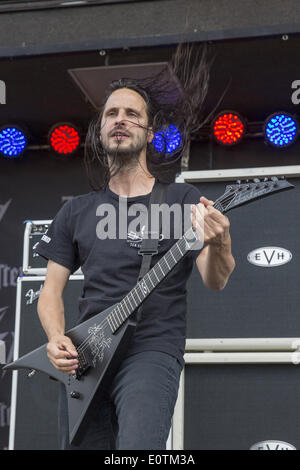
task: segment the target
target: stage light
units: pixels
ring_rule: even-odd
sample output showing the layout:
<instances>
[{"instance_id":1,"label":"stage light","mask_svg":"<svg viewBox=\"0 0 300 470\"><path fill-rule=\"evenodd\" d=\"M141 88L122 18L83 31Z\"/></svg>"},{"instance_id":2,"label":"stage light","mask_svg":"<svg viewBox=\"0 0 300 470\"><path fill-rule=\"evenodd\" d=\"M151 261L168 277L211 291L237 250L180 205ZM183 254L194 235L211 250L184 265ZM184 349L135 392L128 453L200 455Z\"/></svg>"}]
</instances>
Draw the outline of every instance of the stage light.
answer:
<instances>
[{"instance_id":1,"label":"stage light","mask_svg":"<svg viewBox=\"0 0 300 470\"><path fill-rule=\"evenodd\" d=\"M15 125L7 125L0 128L0 153L4 156L8 158L16 158L20 157L23 153L26 147L27 143L27 139L24 131L19 127Z\"/></svg>"},{"instance_id":2,"label":"stage light","mask_svg":"<svg viewBox=\"0 0 300 470\"><path fill-rule=\"evenodd\" d=\"M182 144L182 136L178 128L174 125L170 124L167 129L156 132L152 141L152 143L157 152L164 153L170 155L179 149Z\"/></svg>"},{"instance_id":3,"label":"stage light","mask_svg":"<svg viewBox=\"0 0 300 470\"><path fill-rule=\"evenodd\" d=\"M61 155L69 155L75 152L78 148L80 144L80 139L79 132L76 127L69 123L58 123L53 126L50 131L48 136L50 147L57 153Z\"/></svg>"},{"instance_id":4,"label":"stage light","mask_svg":"<svg viewBox=\"0 0 300 470\"><path fill-rule=\"evenodd\" d=\"M266 141L275 147L279 148L283 148L287 147L295 142L297 138L299 126L297 120L291 115L287 113L282 112L274 113L266 119L264 126L264 133Z\"/></svg>"},{"instance_id":5,"label":"stage light","mask_svg":"<svg viewBox=\"0 0 300 470\"><path fill-rule=\"evenodd\" d=\"M238 144L242 139L245 133L246 125L245 121L237 112L233 111L223 111L216 116L212 123L212 129L215 140L220 144L227 146Z\"/></svg>"}]
</instances>

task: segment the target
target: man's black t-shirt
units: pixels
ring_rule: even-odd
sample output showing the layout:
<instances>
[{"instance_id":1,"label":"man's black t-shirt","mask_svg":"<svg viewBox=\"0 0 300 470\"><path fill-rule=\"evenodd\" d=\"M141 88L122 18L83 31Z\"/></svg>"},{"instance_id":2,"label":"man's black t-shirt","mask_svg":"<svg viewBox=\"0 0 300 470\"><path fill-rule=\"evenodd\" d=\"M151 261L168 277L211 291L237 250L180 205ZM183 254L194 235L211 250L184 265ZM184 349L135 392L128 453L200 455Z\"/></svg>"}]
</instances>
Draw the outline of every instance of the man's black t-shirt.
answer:
<instances>
[{"instance_id":1,"label":"man's black t-shirt","mask_svg":"<svg viewBox=\"0 0 300 470\"><path fill-rule=\"evenodd\" d=\"M136 219L137 214L129 208L137 209L139 203L148 208L150 194L129 198L120 198L107 187L103 190L91 192L85 195L75 197L64 204L37 246L36 251L42 256L68 268L73 272L81 266L84 276L83 290L79 299L79 310L78 323L83 321L122 300L137 283L142 258L138 253L141 243L141 234L143 230L129 230L127 224L125 232L121 211L127 210L129 223ZM185 345L186 319L186 282L192 270L193 262L201 251L197 249L189 252L147 298L143 305L142 316L137 328L128 354L149 350L161 351L176 356L182 365ZM182 213L182 221L178 223L178 219L171 216L171 226L169 231L162 225L157 254L152 257L151 267L165 254L184 232L190 223L190 204L198 204L201 195L194 186L184 183L170 183L167 190L166 203L170 208L175 204L189 210ZM110 213L110 227L104 222L108 220L108 213ZM109 237L104 239L103 231L109 232ZM180 224L182 232L176 232Z\"/></svg>"}]
</instances>

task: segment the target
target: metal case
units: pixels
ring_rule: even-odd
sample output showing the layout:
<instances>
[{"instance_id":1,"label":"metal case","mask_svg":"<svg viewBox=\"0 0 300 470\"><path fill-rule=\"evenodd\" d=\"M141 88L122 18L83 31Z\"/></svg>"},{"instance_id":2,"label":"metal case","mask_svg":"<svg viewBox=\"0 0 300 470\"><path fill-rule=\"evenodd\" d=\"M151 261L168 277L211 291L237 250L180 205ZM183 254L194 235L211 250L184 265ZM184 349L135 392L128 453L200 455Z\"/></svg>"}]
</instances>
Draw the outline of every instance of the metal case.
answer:
<instances>
[{"instance_id":1,"label":"metal case","mask_svg":"<svg viewBox=\"0 0 300 470\"><path fill-rule=\"evenodd\" d=\"M23 273L26 275L46 275L47 264L47 260L38 254L35 250L36 246L40 240L46 233L49 227L53 220L25 220L25 226L23 248ZM80 267L73 275L82 275L82 271Z\"/></svg>"}]
</instances>

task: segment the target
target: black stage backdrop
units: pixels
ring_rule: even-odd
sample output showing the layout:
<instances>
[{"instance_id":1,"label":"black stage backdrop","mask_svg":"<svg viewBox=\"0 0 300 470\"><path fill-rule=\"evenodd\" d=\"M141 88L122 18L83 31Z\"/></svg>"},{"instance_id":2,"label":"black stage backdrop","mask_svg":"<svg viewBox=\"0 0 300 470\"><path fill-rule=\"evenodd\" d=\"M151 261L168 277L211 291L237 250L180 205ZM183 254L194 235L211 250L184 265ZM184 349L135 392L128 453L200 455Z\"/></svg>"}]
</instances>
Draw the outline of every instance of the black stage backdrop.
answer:
<instances>
[{"instance_id":1,"label":"black stage backdrop","mask_svg":"<svg viewBox=\"0 0 300 470\"><path fill-rule=\"evenodd\" d=\"M0 244L1 248L0 265L0 339L6 342L6 362L11 361L13 356L13 347L15 314L16 294L16 280L22 269L24 223L25 219L38 220L52 219L67 198L88 192L90 190L84 175L81 155L65 158L61 158L46 152L28 152L23 160L17 161L0 160L1 185L0 190ZM8 438L10 407L11 372L0 371L1 376L0 383L0 449L8 446Z\"/></svg>"}]
</instances>

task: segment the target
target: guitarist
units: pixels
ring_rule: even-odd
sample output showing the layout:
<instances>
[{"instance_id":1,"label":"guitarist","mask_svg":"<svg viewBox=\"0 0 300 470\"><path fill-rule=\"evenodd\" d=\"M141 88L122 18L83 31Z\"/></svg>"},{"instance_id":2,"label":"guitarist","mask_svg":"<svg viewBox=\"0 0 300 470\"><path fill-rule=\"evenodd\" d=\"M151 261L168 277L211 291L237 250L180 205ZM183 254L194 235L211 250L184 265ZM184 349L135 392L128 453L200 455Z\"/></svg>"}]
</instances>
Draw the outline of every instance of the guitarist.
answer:
<instances>
[{"instance_id":1,"label":"guitarist","mask_svg":"<svg viewBox=\"0 0 300 470\"><path fill-rule=\"evenodd\" d=\"M117 216L113 221L118 220L120 201L126 199L129 209L133 203L147 205L157 175L164 176L162 169L167 156L165 149L159 154L150 148L156 126L162 124L161 117L164 104L158 104L157 98L146 85L136 81L122 79L112 83L96 122L92 122L88 131L85 160L94 191L85 195L76 197L64 204L54 219L47 233L37 246L37 252L48 259L47 276L38 301L38 315L49 340L47 348L49 360L61 372L72 375L78 366L76 349L65 333L64 307L62 293L70 275L81 266L84 274L84 287L79 302L79 323L120 300L136 285L141 260L138 255L139 241L138 234L129 231L125 237L99 237L99 215L102 205L109 204L116 212ZM191 223L206 246L201 250L191 250L143 303L143 312L130 347L108 389L102 392L98 402L94 402L89 425L79 446L69 444L66 399L62 391L60 401L60 429L62 449L165 449L177 396L180 375L184 363L186 296L186 283L195 261L203 282L207 287L218 291L224 288L234 268L228 218L213 207L213 203L199 193L193 185L170 182L167 189L167 203L169 207L176 203L191 206ZM175 237L161 235L159 239L158 254L153 256L153 264L175 243ZM197 67L198 79L205 76L206 69L202 63ZM203 100L203 94L189 101L195 106ZM191 122L183 112L182 118L188 125L182 127L183 133ZM164 116L170 117L170 103ZM176 108L174 104L172 115L176 117ZM191 84L190 89L195 94L195 86ZM181 111L185 108L181 100Z\"/></svg>"}]
</instances>

